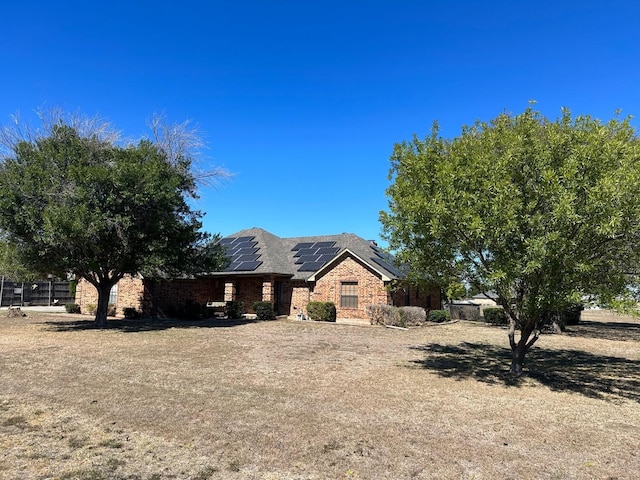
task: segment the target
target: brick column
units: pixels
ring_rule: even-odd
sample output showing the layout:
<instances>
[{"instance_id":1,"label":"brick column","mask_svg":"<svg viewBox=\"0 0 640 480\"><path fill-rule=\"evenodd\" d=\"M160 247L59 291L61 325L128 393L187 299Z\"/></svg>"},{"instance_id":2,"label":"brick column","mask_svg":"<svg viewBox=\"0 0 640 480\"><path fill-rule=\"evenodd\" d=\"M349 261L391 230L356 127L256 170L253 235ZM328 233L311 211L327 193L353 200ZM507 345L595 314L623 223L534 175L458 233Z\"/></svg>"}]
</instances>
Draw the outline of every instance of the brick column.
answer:
<instances>
[{"instance_id":1,"label":"brick column","mask_svg":"<svg viewBox=\"0 0 640 480\"><path fill-rule=\"evenodd\" d=\"M235 282L225 282L224 295L224 301L227 302L231 301L235 301L236 297L236 291Z\"/></svg>"},{"instance_id":2,"label":"brick column","mask_svg":"<svg viewBox=\"0 0 640 480\"><path fill-rule=\"evenodd\" d=\"M263 281L262 292L262 301L267 302L273 303L274 301L274 284L272 280L268 280L270 281Z\"/></svg>"}]
</instances>

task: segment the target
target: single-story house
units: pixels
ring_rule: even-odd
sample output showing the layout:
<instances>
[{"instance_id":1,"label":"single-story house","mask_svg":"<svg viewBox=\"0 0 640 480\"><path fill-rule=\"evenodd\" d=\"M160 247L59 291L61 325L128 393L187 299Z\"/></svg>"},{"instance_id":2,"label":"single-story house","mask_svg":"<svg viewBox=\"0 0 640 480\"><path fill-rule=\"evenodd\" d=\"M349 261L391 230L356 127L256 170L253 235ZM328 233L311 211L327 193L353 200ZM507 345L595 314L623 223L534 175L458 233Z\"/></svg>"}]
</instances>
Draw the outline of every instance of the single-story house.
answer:
<instances>
[{"instance_id":1,"label":"single-story house","mask_svg":"<svg viewBox=\"0 0 640 480\"><path fill-rule=\"evenodd\" d=\"M277 315L295 316L306 311L306 307L310 301L330 301L336 304L338 318L366 318L366 306L370 304L389 304L399 306L419 306L429 309L439 309L441 304L440 290L436 288L422 288L407 282L405 273L395 265L393 258L373 242L349 233L322 236L281 238L260 228L250 228L221 239L220 243L226 248L230 263L224 271L208 272L191 279L178 279L167 281L149 280L141 278L123 278L114 289L112 301L119 315L127 306L148 314L168 314L188 302L220 307L229 301L243 301L245 312L251 313L255 301L271 302ZM83 308L88 304L97 302L97 295L94 288L86 282L79 282L76 301Z\"/></svg>"}]
</instances>

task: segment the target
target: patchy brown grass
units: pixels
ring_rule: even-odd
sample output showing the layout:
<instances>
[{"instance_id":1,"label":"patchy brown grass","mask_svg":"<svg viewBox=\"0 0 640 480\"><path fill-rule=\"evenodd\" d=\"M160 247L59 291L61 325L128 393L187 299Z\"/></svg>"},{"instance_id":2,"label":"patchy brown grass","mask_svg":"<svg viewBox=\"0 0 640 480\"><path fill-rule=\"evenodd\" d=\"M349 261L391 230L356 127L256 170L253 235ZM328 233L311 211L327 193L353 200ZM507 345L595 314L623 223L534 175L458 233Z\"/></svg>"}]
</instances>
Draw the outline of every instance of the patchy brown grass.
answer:
<instances>
[{"instance_id":1,"label":"patchy brown grass","mask_svg":"<svg viewBox=\"0 0 640 480\"><path fill-rule=\"evenodd\" d=\"M501 328L463 322L402 331L383 328L288 321L249 323L114 321L107 331L94 330L86 318L36 314L17 319L0 318L0 478L7 479L309 479L636 479L640 471L640 323L636 319L586 315L584 324L571 328L567 335L545 335L525 366L530 376L517 381L508 376L507 332Z\"/></svg>"}]
</instances>

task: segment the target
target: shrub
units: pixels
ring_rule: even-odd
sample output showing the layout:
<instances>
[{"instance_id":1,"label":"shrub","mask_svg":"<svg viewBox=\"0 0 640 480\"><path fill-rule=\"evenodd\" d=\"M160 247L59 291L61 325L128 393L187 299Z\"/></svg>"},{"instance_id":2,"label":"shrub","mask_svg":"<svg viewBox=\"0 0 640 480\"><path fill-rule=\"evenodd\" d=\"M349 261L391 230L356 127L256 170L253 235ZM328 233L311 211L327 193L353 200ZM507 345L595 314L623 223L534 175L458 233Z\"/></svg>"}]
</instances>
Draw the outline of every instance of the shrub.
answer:
<instances>
[{"instance_id":1,"label":"shrub","mask_svg":"<svg viewBox=\"0 0 640 480\"><path fill-rule=\"evenodd\" d=\"M124 317L127 319L135 319L140 318L141 314L135 308L131 307L124 307L123 310Z\"/></svg>"},{"instance_id":2,"label":"shrub","mask_svg":"<svg viewBox=\"0 0 640 480\"><path fill-rule=\"evenodd\" d=\"M87 304L85 307L85 309L88 314L95 315L97 310L97 305L95 304Z\"/></svg>"},{"instance_id":3,"label":"shrub","mask_svg":"<svg viewBox=\"0 0 640 480\"><path fill-rule=\"evenodd\" d=\"M406 325L406 313L402 310L400 308L384 304L372 304L366 306L366 312L372 325L387 325L405 327Z\"/></svg>"},{"instance_id":4,"label":"shrub","mask_svg":"<svg viewBox=\"0 0 640 480\"><path fill-rule=\"evenodd\" d=\"M174 304L167 306L165 310L167 315L171 318L186 320L193 320L200 319L205 310L205 306L188 298L183 304L176 305Z\"/></svg>"},{"instance_id":5,"label":"shrub","mask_svg":"<svg viewBox=\"0 0 640 480\"><path fill-rule=\"evenodd\" d=\"M270 320L275 318L273 307L271 302L258 301L253 304L253 309L255 313L258 320Z\"/></svg>"},{"instance_id":6,"label":"shrub","mask_svg":"<svg viewBox=\"0 0 640 480\"><path fill-rule=\"evenodd\" d=\"M78 314L82 311L81 310L79 305L75 303L69 303L65 304L65 310L67 313L74 314Z\"/></svg>"},{"instance_id":7,"label":"shrub","mask_svg":"<svg viewBox=\"0 0 640 480\"><path fill-rule=\"evenodd\" d=\"M576 325L580 322L581 313L584 307L581 303L572 302L565 305L562 309L545 311L542 316L542 327L543 331L550 332L565 331L567 325Z\"/></svg>"},{"instance_id":8,"label":"shrub","mask_svg":"<svg viewBox=\"0 0 640 480\"><path fill-rule=\"evenodd\" d=\"M428 314L428 319L430 322L439 323L445 322L451 320L451 316L449 312L445 310L430 310Z\"/></svg>"},{"instance_id":9,"label":"shrub","mask_svg":"<svg viewBox=\"0 0 640 480\"><path fill-rule=\"evenodd\" d=\"M336 321L337 314L335 304L332 302L310 302L307 306L307 312L311 320L315 320L332 322Z\"/></svg>"},{"instance_id":10,"label":"shrub","mask_svg":"<svg viewBox=\"0 0 640 480\"><path fill-rule=\"evenodd\" d=\"M191 299L187 299L184 304L181 313L180 318L188 320L195 320L201 318L204 309L203 305Z\"/></svg>"},{"instance_id":11,"label":"shrub","mask_svg":"<svg viewBox=\"0 0 640 480\"><path fill-rule=\"evenodd\" d=\"M116 315L116 308L115 304L108 304L107 315L112 317Z\"/></svg>"},{"instance_id":12,"label":"shrub","mask_svg":"<svg viewBox=\"0 0 640 480\"><path fill-rule=\"evenodd\" d=\"M224 312L226 317L230 319L238 319L242 317L243 313L244 306L243 302L235 301L227 301L225 307Z\"/></svg>"},{"instance_id":13,"label":"shrub","mask_svg":"<svg viewBox=\"0 0 640 480\"><path fill-rule=\"evenodd\" d=\"M565 325L576 325L580 322L581 313L584 309L584 306L580 303L570 303L562 310L561 316L562 320Z\"/></svg>"},{"instance_id":14,"label":"shrub","mask_svg":"<svg viewBox=\"0 0 640 480\"><path fill-rule=\"evenodd\" d=\"M486 324L487 323L495 325L505 325L509 324L507 316L505 312L502 308L485 308L483 313Z\"/></svg>"},{"instance_id":15,"label":"shrub","mask_svg":"<svg viewBox=\"0 0 640 480\"><path fill-rule=\"evenodd\" d=\"M421 307L411 306L400 307L400 309L403 313L405 317L405 322L407 326L419 326L423 324L426 320L426 313L425 309Z\"/></svg>"}]
</instances>

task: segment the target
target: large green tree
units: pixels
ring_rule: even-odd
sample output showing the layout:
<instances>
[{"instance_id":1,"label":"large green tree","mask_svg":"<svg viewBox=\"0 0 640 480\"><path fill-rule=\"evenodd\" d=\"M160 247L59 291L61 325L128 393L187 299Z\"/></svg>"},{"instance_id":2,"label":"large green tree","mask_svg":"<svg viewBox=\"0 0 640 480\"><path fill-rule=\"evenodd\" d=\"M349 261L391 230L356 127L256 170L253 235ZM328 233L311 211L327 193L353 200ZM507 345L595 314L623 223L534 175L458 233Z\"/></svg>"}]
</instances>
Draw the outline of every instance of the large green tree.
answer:
<instances>
[{"instance_id":1,"label":"large green tree","mask_svg":"<svg viewBox=\"0 0 640 480\"><path fill-rule=\"evenodd\" d=\"M488 122L477 122L452 139L441 138L437 122L427 138L395 144L391 158L390 185L387 191L390 209L380 214L384 234L400 259L410 266L414 275L438 281L445 287L458 280L480 291L494 290L510 321L508 337L512 352L511 372L520 376L526 353L536 341L551 312L558 312L569 303L587 297L612 305L635 305L638 241L640 237L640 144L629 119L613 119L605 123L588 116L574 117L565 108L559 118L551 121L530 107L520 115L502 114Z\"/></svg>"},{"instance_id":2,"label":"large green tree","mask_svg":"<svg viewBox=\"0 0 640 480\"><path fill-rule=\"evenodd\" d=\"M217 238L201 231L201 212L191 208L190 199L196 198L197 179L192 167L192 158L172 140L173 151L160 141L142 140L135 143L121 144L102 129L91 128L84 130L73 123L58 119L42 132L33 135L16 137L15 141L7 142L0 168L0 229L22 265L29 270L44 273L71 273L88 281L98 290L98 302L95 320L97 327L106 326L109 295L112 288L125 274L136 274L172 276L215 270L224 262L224 254L216 245Z\"/></svg>"}]
</instances>

